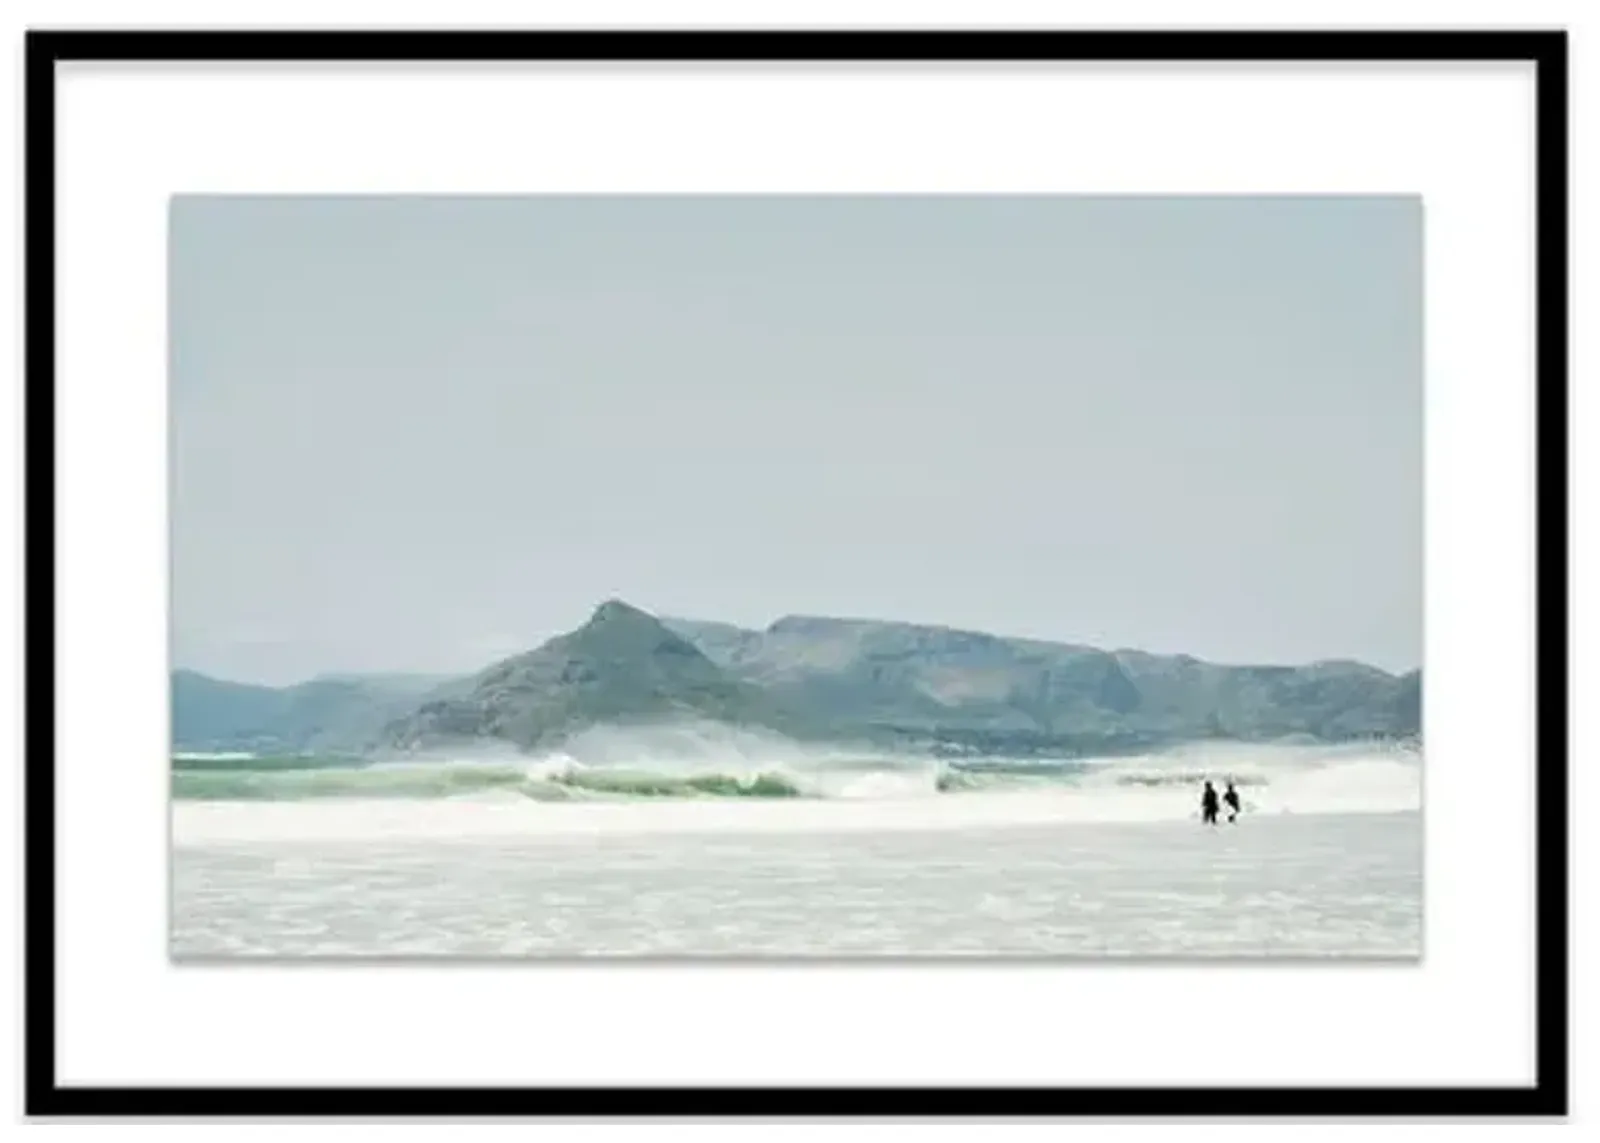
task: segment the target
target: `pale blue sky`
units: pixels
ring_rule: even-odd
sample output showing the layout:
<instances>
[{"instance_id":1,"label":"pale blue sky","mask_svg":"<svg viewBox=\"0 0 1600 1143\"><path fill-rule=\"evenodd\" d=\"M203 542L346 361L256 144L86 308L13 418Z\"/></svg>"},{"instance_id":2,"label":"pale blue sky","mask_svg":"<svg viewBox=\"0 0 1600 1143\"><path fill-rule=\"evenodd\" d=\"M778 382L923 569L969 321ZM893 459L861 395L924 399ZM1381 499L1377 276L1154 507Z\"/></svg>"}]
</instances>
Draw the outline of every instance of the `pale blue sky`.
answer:
<instances>
[{"instance_id":1,"label":"pale blue sky","mask_svg":"<svg viewBox=\"0 0 1600 1143\"><path fill-rule=\"evenodd\" d=\"M1401 670L1420 665L1422 516L1421 203L1415 198L734 197L176 198L171 215L174 662L231 678L282 682L328 670L467 671L577 625L600 600L616 595L654 612L762 626L789 612L891 618L1245 663L1350 657Z\"/></svg>"}]
</instances>

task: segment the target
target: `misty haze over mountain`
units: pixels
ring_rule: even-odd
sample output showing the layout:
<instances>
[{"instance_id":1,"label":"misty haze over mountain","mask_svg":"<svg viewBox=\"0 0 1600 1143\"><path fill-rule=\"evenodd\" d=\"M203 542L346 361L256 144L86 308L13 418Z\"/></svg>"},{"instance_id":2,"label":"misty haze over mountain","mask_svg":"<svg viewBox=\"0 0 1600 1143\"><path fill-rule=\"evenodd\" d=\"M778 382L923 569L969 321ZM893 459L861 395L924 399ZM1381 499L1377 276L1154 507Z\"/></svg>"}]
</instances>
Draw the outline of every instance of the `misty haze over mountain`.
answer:
<instances>
[{"instance_id":1,"label":"misty haze over mountain","mask_svg":"<svg viewBox=\"0 0 1600 1143\"><path fill-rule=\"evenodd\" d=\"M231 683L183 670L173 677L175 747L181 750L328 751L384 755L498 748L527 752L549 751L596 727L666 725L688 721L764 731L794 740L1010 755L1118 753L1201 739L1344 741L1365 738L1411 738L1420 734L1420 673L1397 676L1353 661L1299 666L1222 666L1187 657L1107 650L905 623L790 615L759 631L703 620L661 619L614 599L599 606L580 628L460 678L393 676L319 678L284 689Z\"/></svg>"}]
</instances>

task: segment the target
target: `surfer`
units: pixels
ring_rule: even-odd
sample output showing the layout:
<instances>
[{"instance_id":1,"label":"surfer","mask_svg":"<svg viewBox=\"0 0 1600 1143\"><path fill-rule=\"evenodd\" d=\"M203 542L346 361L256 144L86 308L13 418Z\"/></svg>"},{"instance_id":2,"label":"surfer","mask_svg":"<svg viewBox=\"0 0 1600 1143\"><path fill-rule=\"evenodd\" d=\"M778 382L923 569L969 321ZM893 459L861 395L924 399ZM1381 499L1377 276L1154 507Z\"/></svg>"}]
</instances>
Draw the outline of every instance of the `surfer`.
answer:
<instances>
[{"instance_id":1,"label":"surfer","mask_svg":"<svg viewBox=\"0 0 1600 1143\"><path fill-rule=\"evenodd\" d=\"M1202 818L1204 823L1210 825L1216 825L1219 809L1218 794L1209 778L1205 783L1202 799Z\"/></svg>"},{"instance_id":2,"label":"surfer","mask_svg":"<svg viewBox=\"0 0 1600 1143\"><path fill-rule=\"evenodd\" d=\"M1240 798L1233 781L1229 778L1223 800L1229 809L1229 823L1236 822L1241 806Z\"/></svg>"}]
</instances>

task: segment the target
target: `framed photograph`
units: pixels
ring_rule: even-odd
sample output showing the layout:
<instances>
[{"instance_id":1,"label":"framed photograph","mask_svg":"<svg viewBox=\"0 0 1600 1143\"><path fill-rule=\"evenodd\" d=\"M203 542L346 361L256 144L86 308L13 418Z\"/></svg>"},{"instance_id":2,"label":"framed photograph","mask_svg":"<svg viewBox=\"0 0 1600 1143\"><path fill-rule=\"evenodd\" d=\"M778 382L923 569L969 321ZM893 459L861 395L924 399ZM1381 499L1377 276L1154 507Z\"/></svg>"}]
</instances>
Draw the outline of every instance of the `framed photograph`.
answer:
<instances>
[{"instance_id":1,"label":"framed photograph","mask_svg":"<svg viewBox=\"0 0 1600 1143\"><path fill-rule=\"evenodd\" d=\"M1563 32L697 32L30 32L27 45L28 1109L31 1115L1029 1115L1558 1115L1566 1113L1566 41Z\"/></svg>"}]
</instances>

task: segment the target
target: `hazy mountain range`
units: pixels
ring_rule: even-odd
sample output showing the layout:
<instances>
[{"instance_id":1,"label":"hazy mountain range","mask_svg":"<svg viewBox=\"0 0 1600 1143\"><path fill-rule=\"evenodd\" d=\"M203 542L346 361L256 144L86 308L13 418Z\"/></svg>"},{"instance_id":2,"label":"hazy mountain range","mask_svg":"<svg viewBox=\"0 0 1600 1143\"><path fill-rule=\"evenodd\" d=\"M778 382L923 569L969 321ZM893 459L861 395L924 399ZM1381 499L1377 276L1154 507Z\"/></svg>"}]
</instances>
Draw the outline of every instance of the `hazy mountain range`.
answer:
<instances>
[{"instance_id":1,"label":"hazy mountain range","mask_svg":"<svg viewBox=\"0 0 1600 1143\"><path fill-rule=\"evenodd\" d=\"M423 675L327 675L283 688L221 680L186 669L172 673L172 723L175 748L190 750L325 751L364 750L376 742L385 725L415 709L421 698L449 685L449 678Z\"/></svg>"},{"instance_id":2,"label":"hazy mountain range","mask_svg":"<svg viewBox=\"0 0 1600 1143\"><path fill-rule=\"evenodd\" d=\"M614 599L601 605L582 627L469 676L331 675L283 688L227 682L182 669L172 674L174 743L176 749L398 753L490 744L545 750L592 726L694 720L771 731L795 738L958 752L1078 754L1132 750L1199 738L1348 740L1358 738L1412 738L1420 735L1420 671L1398 676L1354 661L1330 661L1301 666L1222 666L1195 659L1011 638L941 627L869 620L789 616L760 631L695 620L658 618Z\"/></svg>"}]
</instances>

